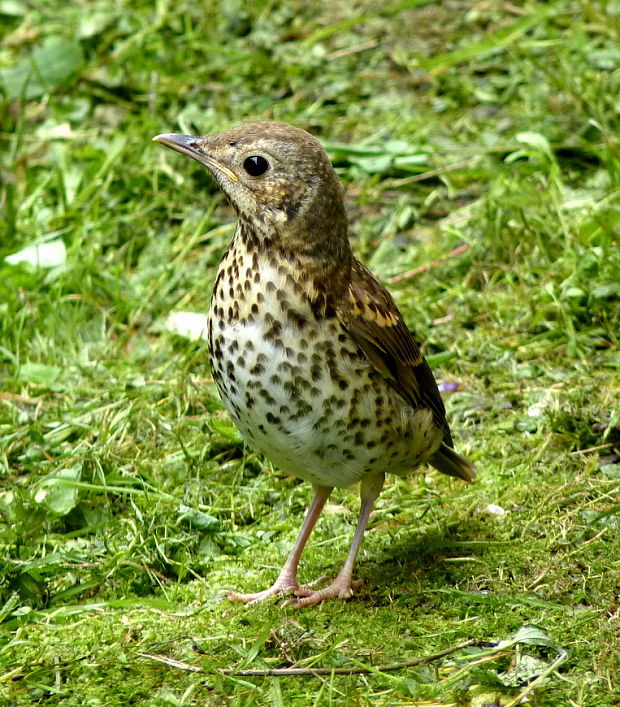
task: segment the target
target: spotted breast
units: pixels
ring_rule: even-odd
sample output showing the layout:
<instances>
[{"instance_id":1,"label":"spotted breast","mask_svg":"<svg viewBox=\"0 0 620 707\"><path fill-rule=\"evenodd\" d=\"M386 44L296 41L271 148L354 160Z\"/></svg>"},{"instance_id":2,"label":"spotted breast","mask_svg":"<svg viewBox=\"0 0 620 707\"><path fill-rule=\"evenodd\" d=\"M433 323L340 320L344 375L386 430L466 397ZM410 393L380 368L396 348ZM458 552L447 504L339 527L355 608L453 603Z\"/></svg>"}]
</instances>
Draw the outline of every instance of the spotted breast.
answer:
<instances>
[{"instance_id":1,"label":"spotted breast","mask_svg":"<svg viewBox=\"0 0 620 707\"><path fill-rule=\"evenodd\" d=\"M222 261L217 275L209 316L209 337L213 374L224 405L246 440L283 470L315 484L343 487L359 482L365 474L379 471L406 474L435 452L441 443L442 433L428 408L414 409L377 372L335 315L327 316L316 311L301 286L293 287L299 268L266 253L246 248L240 229Z\"/></svg>"}]
</instances>

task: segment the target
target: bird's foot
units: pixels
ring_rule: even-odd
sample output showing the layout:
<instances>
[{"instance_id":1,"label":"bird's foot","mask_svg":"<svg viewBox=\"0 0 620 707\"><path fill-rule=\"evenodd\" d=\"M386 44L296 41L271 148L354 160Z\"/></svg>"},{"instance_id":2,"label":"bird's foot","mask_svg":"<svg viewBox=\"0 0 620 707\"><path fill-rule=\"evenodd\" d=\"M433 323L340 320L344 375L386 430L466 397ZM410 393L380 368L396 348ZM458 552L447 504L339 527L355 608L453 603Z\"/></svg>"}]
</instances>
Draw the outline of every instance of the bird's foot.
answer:
<instances>
[{"instance_id":1,"label":"bird's foot","mask_svg":"<svg viewBox=\"0 0 620 707\"><path fill-rule=\"evenodd\" d=\"M311 588L311 585L302 585L293 591L294 595L299 598L291 603L294 608L302 608L317 604L329 599L346 598L351 597L355 589L361 582L352 582L351 577L340 575L328 586L318 590ZM316 582L311 583L316 585Z\"/></svg>"},{"instance_id":2,"label":"bird's foot","mask_svg":"<svg viewBox=\"0 0 620 707\"><path fill-rule=\"evenodd\" d=\"M224 592L231 601L236 601L249 604L257 603L278 595L298 591L300 588L296 580L287 578L279 578L272 586L262 591L255 593L244 594L231 591Z\"/></svg>"}]
</instances>

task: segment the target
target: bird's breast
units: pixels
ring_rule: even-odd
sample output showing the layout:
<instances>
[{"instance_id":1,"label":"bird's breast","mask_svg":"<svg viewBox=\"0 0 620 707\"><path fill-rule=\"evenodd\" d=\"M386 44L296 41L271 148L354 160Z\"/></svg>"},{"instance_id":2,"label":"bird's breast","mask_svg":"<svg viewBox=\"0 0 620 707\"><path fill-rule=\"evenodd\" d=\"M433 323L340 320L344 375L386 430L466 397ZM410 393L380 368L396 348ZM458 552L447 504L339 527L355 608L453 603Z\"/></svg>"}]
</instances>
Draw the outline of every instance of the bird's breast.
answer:
<instances>
[{"instance_id":1,"label":"bird's breast","mask_svg":"<svg viewBox=\"0 0 620 707\"><path fill-rule=\"evenodd\" d=\"M246 440L285 471L322 485L347 486L360 480L364 474L383 470L400 473L419 464L427 450L438 446L441 435L435 428L429 411L411 409L376 372L337 319L315 311L302 278L292 265L277 261L267 254L231 249L220 264L209 315L209 341L213 375L225 406Z\"/></svg>"}]
</instances>

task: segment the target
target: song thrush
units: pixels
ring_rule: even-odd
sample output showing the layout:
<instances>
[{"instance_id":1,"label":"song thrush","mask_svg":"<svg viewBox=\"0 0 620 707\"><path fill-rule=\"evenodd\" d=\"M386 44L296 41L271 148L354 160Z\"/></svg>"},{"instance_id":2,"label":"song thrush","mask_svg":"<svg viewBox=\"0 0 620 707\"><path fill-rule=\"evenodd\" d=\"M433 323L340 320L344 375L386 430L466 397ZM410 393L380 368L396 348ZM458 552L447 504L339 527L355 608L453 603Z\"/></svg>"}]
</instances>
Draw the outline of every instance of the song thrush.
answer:
<instances>
[{"instance_id":1,"label":"song thrush","mask_svg":"<svg viewBox=\"0 0 620 707\"><path fill-rule=\"evenodd\" d=\"M352 594L352 570L372 507L383 486L385 472L403 476L426 461L445 474L473 481L473 465L455 452L436 381L388 291L352 253L348 236L342 186L320 142L302 129L278 122L254 122L205 137L161 133L153 139L206 166L231 201L238 215L238 226L218 269L210 308L208 337L213 375L224 405L247 442L286 472L311 482L315 492L297 540L274 585L256 594L228 593L232 600L254 602L291 590L298 598L295 605L300 607ZM361 481L361 512L348 556L337 578L327 588L315 589L298 584L297 569L301 553L333 487L345 487Z\"/></svg>"}]
</instances>

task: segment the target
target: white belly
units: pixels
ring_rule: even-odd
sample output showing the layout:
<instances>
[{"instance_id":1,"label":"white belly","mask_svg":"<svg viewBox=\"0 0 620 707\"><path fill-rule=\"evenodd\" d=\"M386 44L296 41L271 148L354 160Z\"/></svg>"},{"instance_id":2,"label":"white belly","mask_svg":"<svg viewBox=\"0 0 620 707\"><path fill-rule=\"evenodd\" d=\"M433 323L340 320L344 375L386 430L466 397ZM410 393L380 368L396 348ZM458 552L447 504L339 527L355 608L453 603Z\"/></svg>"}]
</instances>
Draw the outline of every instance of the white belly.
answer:
<instances>
[{"instance_id":1,"label":"white belly","mask_svg":"<svg viewBox=\"0 0 620 707\"><path fill-rule=\"evenodd\" d=\"M402 475L412 470L439 445L441 437L428 410L414 411L389 387L360 353L353 340L338 342L338 336L342 331L338 322L327 322L321 336L303 337L297 329L284 327L276 340L269 340L265 325L256 320L244 323L235 322L214 328L213 338L224 354L222 362L213 361L213 371L224 404L246 441L286 472L315 483L327 486L347 486L358 482L366 473L389 472Z\"/></svg>"}]
</instances>

